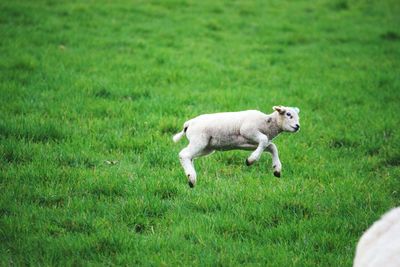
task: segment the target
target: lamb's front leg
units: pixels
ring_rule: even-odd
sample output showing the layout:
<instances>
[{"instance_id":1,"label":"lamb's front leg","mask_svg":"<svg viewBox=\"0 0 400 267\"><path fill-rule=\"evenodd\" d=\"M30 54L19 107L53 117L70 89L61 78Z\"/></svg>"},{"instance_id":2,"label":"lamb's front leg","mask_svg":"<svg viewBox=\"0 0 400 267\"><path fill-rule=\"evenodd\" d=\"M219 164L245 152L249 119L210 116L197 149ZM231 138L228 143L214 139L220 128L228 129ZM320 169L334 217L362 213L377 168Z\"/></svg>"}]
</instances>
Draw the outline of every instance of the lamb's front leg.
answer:
<instances>
[{"instance_id":1,"label":"lamb's front leg","mask_svg":"<svg viewBox=\"0 0 400 267\"><path fill-rule=\"evenodd\" d=\"M271 153L272 159L272 166L274 170L274 176L279 177L281 176L281 172L282 166L279 158L278 151L278 150L275 144L271 143L267 146L266 150Z\"/></svg>"},{"instance_id":2,"label":"lamb's front leg","mask_svg":"<svg viewBox=\"0 0 400 267\"><path fill-rule=\"evenodd\" d=\"M252 164L259 159L262 153L268 145L269 143L268 137L260 132L258 132L256 133L251 135L245 136L247 138L253 141L258 143L258 145L255 151L253 151L251 155L246 159L246 165L248 165L248 166Z\"/></svg>"}]
</instances>

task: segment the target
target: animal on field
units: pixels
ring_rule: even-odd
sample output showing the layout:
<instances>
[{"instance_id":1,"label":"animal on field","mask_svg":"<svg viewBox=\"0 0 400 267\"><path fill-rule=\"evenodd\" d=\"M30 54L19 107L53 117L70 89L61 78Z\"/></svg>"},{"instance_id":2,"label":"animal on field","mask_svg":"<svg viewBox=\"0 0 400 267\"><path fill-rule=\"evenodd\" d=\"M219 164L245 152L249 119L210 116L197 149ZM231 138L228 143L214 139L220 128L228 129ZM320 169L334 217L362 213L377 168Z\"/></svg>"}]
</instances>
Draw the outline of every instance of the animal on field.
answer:
<instances>
[{"instance_id":1,"label":"animal on field","mask_svg":"<svg viewBox=\"0 0 400 267\"><path fill-rule=\"evenodd\" d=\"M400 267L400 207L397 207L384 214L381 219L377 221L363 234L358 243L356 250L355 258L353 264L354 267Z\"/></svg>"},{"instance_id":2,"label":"animal on field","mask_svg":"<svg viewBox=\"0 0 400 267\"><path fill-rule=\"evenodd\" d=\"M280 177L282 166L278 154L278 149L272 140L282 132L296 132L300 130L299 115L300 110L296 107L273 106L274 113L266 114L256 110L251 110L235 112L227 112L201 115L185 122L182 131L173 136L173 141L178 142L185 134L189 142L188 146L181 150L179 154L180 162L188 179L189 186L193 188L196 183L196 172L192 161L196 158L208 155L216 151L221 151L237 149L244 150L254 150L246 160L247 166L251 165L259 159L263 151L266 150L272 155L272 165L275 177Z\"/></svg>"}]
</instances>

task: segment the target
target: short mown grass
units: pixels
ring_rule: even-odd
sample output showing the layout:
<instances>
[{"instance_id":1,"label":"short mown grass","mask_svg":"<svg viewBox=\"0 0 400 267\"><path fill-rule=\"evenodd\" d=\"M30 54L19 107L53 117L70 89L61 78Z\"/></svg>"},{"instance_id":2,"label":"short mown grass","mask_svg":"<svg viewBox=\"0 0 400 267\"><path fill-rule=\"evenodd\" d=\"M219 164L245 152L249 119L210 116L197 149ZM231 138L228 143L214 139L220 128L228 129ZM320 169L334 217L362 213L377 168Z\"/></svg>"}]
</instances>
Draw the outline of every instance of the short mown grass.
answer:
<instances>
[{"instance_id":1,"label":"short mown grass","mask_svg":"<svg viewBox=\"0 0 400 267\"><path fill-rule=\"evenodd\" d=\"M29 1L21 0L0 2L0 265L81 266L93 265L214 266L258 265L269 266L351 266L357 241L365 229L388 209L400 204L400 77L400 5L398 1L185 1ZM276 139L283 167L282 179L272 176L270 155L266 154L253 167L246 167L244 161L249 152L231 151L196 160L198 183L194 189L189 188L177 155L186 143L173 144L170 136L181 130L184 121L202 113L256 109L269 113L273 105L300 106L302 130L296 135L284 134Z\"/></svg>"}]
</instances>

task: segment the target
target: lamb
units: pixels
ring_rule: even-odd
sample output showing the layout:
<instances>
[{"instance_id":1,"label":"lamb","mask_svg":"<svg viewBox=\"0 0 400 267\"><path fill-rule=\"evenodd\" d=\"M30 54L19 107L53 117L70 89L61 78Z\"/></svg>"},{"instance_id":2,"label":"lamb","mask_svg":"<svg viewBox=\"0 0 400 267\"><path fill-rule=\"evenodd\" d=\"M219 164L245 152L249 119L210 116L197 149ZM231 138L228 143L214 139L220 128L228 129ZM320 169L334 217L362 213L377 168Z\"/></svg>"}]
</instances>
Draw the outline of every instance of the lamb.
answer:
<instances>
[{"instance_id":1,"label":"lamb","mask_svg":"<svg viewBox=\"0 0 400 267\"><path fill-rule=\"evenodd\" d=\"M189 186L194 187L196 183L196 173L193 163L193 159L211 154L216 150L220 151L236 149L247 150L254 150L246 160L246 165L251 165L259 159L263 151L266 150L272 154L272 163L275 177L280 177L282 166L278 154L277 146L270 141L282 132L296 132L300 130L299 117L300 109L295 107L273 106L274 113L268 115L256 110L251 110L236 112L227 112L201 115L185 122L182 131L173 136L173 140L176 144L185 134L189 141L189 145L179 152L179 156L180 162L188 179Z\"/></svg>"},{"instance_id":2,"label":"lamb","mask_svg":"<svg viewBox=\"0 0 400 267\"><path fill-rule=\"evenodd\" d=\"M373 224L363 235L360 239L357 246L353 267L376 267L380 266L391 267L400 267L400 207L397 207L388 212L378 221Z\"/></svg>"}]
</instances>

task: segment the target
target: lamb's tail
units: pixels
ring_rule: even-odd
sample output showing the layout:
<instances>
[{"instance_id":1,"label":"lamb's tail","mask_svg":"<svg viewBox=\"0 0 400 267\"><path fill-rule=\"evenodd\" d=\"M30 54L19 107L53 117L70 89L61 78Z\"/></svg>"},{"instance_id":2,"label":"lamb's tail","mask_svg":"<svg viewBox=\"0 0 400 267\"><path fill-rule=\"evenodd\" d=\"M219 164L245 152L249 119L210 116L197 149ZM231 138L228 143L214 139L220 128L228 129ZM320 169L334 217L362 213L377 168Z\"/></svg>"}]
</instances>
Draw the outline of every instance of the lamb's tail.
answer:
<instances>
[{"instance_id":1,"label":"lamb's tail","mask_svg":"<svg viewBox=\"0 0 400 267\"><path fill-rule=\"evenodd\" d=\"M180 132L174 135L173 138L172 138L175 143L177 143L182 137L186 135L186 131L187 131L189 124L188 126L188 122L187 121L184 125L183 130Z\"/></svg>"}]
</instances>

